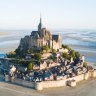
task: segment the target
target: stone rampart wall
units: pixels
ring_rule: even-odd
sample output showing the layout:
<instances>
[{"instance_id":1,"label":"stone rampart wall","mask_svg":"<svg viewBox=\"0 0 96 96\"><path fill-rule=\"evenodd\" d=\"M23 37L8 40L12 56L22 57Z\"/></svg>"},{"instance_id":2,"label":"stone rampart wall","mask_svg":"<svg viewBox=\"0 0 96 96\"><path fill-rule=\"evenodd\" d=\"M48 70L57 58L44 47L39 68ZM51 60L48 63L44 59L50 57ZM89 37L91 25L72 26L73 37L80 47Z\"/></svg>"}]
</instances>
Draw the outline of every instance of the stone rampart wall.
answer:
<instances>
[{"instance_id":1,"label":"stone rampart wall","mask_svg":"<svg viewBox=\"0 0 96 96\"><path fill-rule=\"evenodd\" d=\"M87 80L91 77L94 77L92 78L96 77L96 70L88 72L84 74L82 74L71 78L65 79L66 78L62 78L62 80L52 81L48 81L38 82L34 83L36 82L31 82L18 79L15 79L13 82L18 84L21 85L28 87L31 87L36 89L37 90L44 90L42 89L46 88L59 87L66 86L67 83L66 82L70 80L74 80L77 82L75 83L82 81L83 80Z\"/></svg>"},{"instance_id":2,"label":"stone rampart wall","mask_svg":"<svg viewBox=\"0 0 96 96\"><path fill-rule=\"evenodd\" d=\"M20 85L28 87L35 88L35 82L31 82L20 79L17 79L17 78L12 81L12 82L17 84Z\"/></svg>"}]
</instances>

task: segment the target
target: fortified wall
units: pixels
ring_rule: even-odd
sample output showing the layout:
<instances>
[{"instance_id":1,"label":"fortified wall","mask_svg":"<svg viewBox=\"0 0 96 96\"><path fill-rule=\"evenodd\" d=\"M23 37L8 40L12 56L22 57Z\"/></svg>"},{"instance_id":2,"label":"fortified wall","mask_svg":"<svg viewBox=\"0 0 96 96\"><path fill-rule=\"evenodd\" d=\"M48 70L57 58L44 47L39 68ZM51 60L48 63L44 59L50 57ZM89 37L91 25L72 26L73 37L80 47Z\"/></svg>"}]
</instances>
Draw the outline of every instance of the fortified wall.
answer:
<instances>
[{"instance_id":1,"label":"fortified wall","mask_svg":"<svg viewBox=\"0 0 96 96\"><path fill-rule=\"evenodd\" d=\"M12 82L16 84L17 84L28 87L33 88L37 90L43 90L45 88L60 87L67 86L67 82L72 80L76 81L74 82L77 83L84 80L88 80L90 78L95 78L96 76L96 70L93 70L88 72L74 77L66 79L65 77L60 80L53 81L49 81L37 82L31 82L23 80L18 79L14 79ZM6 78L5 77L5 79L6 79Z\"/></svg>"}]
</instances>

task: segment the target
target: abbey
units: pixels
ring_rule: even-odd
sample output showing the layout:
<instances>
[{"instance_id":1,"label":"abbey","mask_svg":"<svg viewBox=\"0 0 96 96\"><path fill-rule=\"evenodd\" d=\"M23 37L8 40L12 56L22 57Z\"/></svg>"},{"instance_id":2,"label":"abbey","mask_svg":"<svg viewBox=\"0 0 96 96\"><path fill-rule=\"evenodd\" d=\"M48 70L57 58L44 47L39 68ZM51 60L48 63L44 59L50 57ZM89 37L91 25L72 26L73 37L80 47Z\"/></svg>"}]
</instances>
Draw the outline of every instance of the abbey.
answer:
<instances>
[{"instance_id":1,"label":"abbey","mask_svg":"<svg viewBox=\"0 0 96 96\"><path fill-rule=\"evenodd\" d=\"M61 48L61 36L59 35L53 35L49 32L51 31L49 31L45 28L42 28L42 20L40 16L40 22L38 26L38 30L36 31L32 31L30 36L26 36L23 38L21 38L20 43L18 48L21 50L32 49L33 48L40 49L44 46L46 45L50 47L49 48L57 50L57 49Z\"/></svg>"}]
</instances>

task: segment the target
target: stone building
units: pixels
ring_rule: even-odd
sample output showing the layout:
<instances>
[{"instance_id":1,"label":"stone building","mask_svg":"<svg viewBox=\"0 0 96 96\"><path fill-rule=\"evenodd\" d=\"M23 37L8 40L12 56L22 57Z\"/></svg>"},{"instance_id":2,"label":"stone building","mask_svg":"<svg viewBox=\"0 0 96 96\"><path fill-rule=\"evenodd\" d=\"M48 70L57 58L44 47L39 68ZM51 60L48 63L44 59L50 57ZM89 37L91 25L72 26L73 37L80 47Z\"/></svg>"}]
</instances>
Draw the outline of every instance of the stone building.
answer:
<instances>
[{"instance_id":1,"label":"stone building","mask_svg":"<svg viewBox=\"0 0 96 96\"><path fill-rule=\"evenodd\" d=\"M38 26L38 31L32 31L30 36L26 36L23 38L21 38L20 43L18 48L21 50L32 49L33 48L40 49L44 46L47 45L50 46L48 47L52 49L56 49L56 50L60 48L61 48L61 36L59 35L53 35L49 32L51 31L49 31L45 28L42 28L42 20L40 16L40 22Z\"/></svg>"}]
</instances>

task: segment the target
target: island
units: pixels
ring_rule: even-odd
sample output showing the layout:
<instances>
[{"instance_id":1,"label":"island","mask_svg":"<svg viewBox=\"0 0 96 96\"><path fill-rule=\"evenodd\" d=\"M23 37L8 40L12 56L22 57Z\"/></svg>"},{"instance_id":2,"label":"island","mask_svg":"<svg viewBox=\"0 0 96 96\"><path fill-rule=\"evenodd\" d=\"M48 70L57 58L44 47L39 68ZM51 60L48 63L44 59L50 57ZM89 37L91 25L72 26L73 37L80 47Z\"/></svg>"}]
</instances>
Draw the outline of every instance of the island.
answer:
<instances>
[{"instance_id":1,"label":"island","mask_svg":"<svg viewBox=\"0 0 96 96\"><path fill-rule=\"evenodd\" d=\"M68 86L75 87L77 83L83 80L89 80L87 79L96 77L96 70L90 65L86 62L85 61L85 57L78 52L69 47L69 46L62 44L62 39L60 35L61 34L51 34L51 32L45 28L42 27L42 19L40 16L40 22L38 26L38 30L36 31L32 31L30 36L26 36L23 38L21 38L20 43L17 49L13 52L11 52L7 53L4 59L0 60L0 63L2 68L1 73L4 74L5 78L5 81L9 81L14 83L28 87L34 88L38 90L43 90L43 88L58 87L64 86Z\"/></svg>"}]
</instances>

